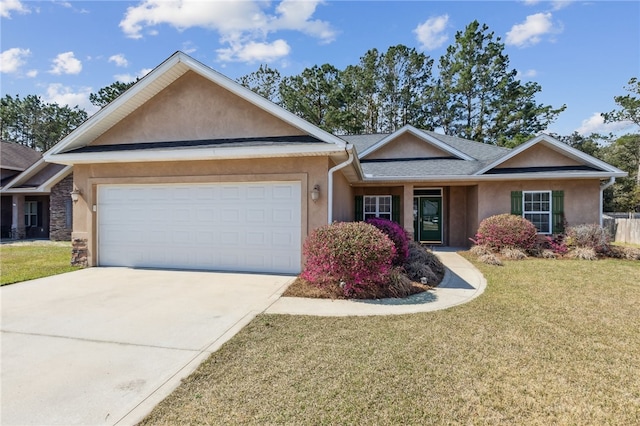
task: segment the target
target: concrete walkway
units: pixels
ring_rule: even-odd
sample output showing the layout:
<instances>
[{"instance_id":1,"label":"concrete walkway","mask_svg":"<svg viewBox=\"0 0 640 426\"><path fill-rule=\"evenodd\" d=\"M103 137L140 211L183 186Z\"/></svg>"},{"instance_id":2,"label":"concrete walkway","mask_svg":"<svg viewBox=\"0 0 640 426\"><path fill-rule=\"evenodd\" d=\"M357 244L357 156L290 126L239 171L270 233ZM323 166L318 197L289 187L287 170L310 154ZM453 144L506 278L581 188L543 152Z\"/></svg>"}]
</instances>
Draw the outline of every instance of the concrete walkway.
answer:
<instances>
[{"instance_id":1,"label":"concrete walkway","mask_svg":"<svg viewBox=\"0 0 640 426\"><path fill-rule=\"evenodd\" d=\"M326 316L362 316L407 314L434 311L448 308L468 302L483 293L486 287L486 280L479 270L465 259L456 253L455 249L444 248L434 252L447 268L444 279L439 286L432 290L402 299L356 300L336 300L282 297L273 303L265 312L271 314L284 314Z\"/></svg>"}]
</instances>

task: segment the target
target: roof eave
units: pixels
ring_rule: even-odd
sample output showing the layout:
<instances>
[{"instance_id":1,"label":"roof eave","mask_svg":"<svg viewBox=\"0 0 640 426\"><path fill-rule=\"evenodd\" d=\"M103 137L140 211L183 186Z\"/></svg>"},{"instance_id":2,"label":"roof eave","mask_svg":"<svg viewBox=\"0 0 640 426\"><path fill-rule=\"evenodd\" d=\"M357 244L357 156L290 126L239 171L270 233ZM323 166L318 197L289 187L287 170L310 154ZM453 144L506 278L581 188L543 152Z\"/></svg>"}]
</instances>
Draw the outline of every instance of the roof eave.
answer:
<instances>
[{"instance_id":1,"label":"roof eave","mask_svg":"<svg viewBox=\"0 0 640 426\"><path fill-rule=\"evenodd\" d=\"M288 157L323 155L332 155L345 152L334 145L329 144L325 147L316 145L312 146L296 145L295 147L289 146L265 146L210 148L145 150L80 153L64 153L51 155L46 158L48 162L71 165L78 164L119 163L141 162L151 161L155 162L178 161L219 160L257 158Z\"/></svg>"},{"instance_id":2,"label":"roof eave","mask_svg":"<svg viewBox=\"0 0 640 426\"><path fill-rule=\"evenodd\" d=\"M431 182L454 181L472 181L476 182L489 181L498 181L529 180L533 179L538 180L549 180L588 179L601 179L613 177L623 177L628 176L626 172L613 173L609 172L579 172L575 173L566 173L562 174L556 173L548 173L543 174L539 173L507 174L485 175L445 175L424 177L408 176L364 176L364 182Z\"/></svg>"}]
</instances>

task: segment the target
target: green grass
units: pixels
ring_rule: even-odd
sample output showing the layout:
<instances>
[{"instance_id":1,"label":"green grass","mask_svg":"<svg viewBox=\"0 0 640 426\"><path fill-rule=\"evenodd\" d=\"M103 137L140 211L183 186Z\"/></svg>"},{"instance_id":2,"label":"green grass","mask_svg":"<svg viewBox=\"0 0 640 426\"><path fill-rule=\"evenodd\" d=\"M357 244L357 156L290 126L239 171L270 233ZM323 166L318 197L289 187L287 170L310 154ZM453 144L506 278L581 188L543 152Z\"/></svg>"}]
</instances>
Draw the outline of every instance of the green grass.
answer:
<instances>
[{"instance_id":1,"label":"green grass","mask_svg":"<svg viewBox=\"0 0 640 426\"><path fill-rule=\"evenodd\" d=\"M71 254L71 243L33 242L35 243L26 243L6 244L0 245L0 285L4 285L39 278L54 275L79 269L78 267L70 266Z\"/></svg>"},{"instance_id":2,"label":"green grass","mask_svg":"<svg viewBox=\"0 0 640 426\"><path fill-rule=\"evenodd\" d=\"M532 424L640 424L640 261L607 260L590 261L508 260L502 268L475 263L489 281L485 293L470 303L443 311L402 316L335 318L276 315L261 315L201 365L175 392L155 408L143 424Z\"/></svg>"}]
</instances>

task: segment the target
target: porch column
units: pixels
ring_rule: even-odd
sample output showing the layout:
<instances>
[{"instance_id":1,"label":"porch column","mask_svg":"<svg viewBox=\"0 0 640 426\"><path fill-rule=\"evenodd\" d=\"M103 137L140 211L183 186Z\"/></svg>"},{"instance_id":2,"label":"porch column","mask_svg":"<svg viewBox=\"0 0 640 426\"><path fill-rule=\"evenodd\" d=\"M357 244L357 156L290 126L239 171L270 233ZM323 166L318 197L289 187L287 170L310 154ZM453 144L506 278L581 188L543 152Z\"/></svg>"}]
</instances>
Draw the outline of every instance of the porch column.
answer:
<instances>
[{"instance_id":1,"label":"porch column","mask_svg":"<svg viewBox=\"0 0 640 426\"><path fill-rule=\"evenodd\" d=\"M12 199L12 210L11 239L24 239L26 236L24 223L25 219L24 217L25 197L24 195L17 194L13 194Z\"/></svg>"},{"instance_id":2,"label":"porch column","mask_svg":"<svg viewBox=\"0 0 640 426\"><path fill-rule=\"evenodd\" d=\"M403 222L405 230L409 233L412 239L414 235L414 215L413 208L414 188L414 184L404 184L403 203Z\"/></svg>"}]
</instances>

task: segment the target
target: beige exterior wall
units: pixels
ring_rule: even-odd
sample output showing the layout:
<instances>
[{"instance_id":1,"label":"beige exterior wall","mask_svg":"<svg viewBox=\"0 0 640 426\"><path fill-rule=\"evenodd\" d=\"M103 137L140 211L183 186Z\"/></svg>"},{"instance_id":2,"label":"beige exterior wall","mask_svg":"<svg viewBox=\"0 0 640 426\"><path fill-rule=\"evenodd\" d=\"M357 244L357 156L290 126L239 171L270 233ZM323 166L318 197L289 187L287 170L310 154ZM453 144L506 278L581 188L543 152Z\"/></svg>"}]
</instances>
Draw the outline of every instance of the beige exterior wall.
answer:
<instances>
[{"instance_id":1,"label":"beige exterior wall","mask_svg":"<svg viewBox=\"0 0 640 426\"><path fill-rule=\"evenodd\" d=\"M350 184L343 174L338 169L333 176L333 221L337 221L344 222L353 221L355 213L355 203L353 190ZM335 166L335 164L331 163L329 168Z\"/></svg>"},{"instance_id":2,"label":"beige exterior wall","mask_svg":"<svg viewBox=\"0 0 640 426\"><path fill-rule=\"evenodd\" d=\"M468 245L467 228L467 217L471 206L468 205L468 187L448 187L446 204L448 213L448 217L446 221L447 227L445 241L449 246L458 247L464 247Z\"/></svg>"},{"instance_id":3,"label":"beige exterior wall","mask_svg":"<svg viewBox=\"0 0 640 426\"><path fill-rule=\"evenodd\" d=\"M176 141L227 138L283 136L305 134L298 129L288 124L195 73L189 71L98 138L89 145L121 144L148 142Z\"/></svg>"},{"instance_id":4,"label":"beige exterior wall","mask_svg":"<svg viewBox=\"0 0 640 426\"><path fill-rule=\"evenodd\" d=\"M565 217L569 226L588 223L599 223L599 190L599 180L595 179L587 180L545 181L507 182L490 182L478 184L478 218L473 233L477 228L479 222L485 218L497 214L510 213L511 197L511 191L547 191L560 190L564 191L564 199Z\"/></svg>"},{"instance_id":5,"label":"beige exterior wall","mask_svg":"<svg viewBox=\"0 0 640 426\"><path fill-rule=\"evenodd\" d=\"M302 239L306 237L310 231L327 223L328 219L327 211L328 205L326 195L315 202L311 200L310 192L316 183L322 188L327 188L327 166L329 161L327 157L288 158L214 161L162 162L79 165L74 166L74 183L82 193L81 198L74 204L72 238L87 239L88 245L88 266L97 266L96 250L97 246L97 217L100 212L93 212L93 206L98 205L97 194L98 185L111 184L203 183L262 181L268 182L277 181L300 181L302 188Z\"/></svg>"},{"instance_id":6,"label":"beige exterior wall","mask_svg":"<svg viewBox=\"0 0 640 426\"><path fill-rule=\"evenodd\" d=\"M381 148L366 156L367 159L389 159L400 158L423 157L447 157L452 155L436 147L430 143L420 139L409 133L404 133Z\"/></svg>"},{"instance_id":7,"label":"beige exterior wall","mask_svg":"<svg viewBox=\"0 0 640 426\"><path fill-rule=\"evenodd\" d=\"M542 166L548 167L561 166L566 166L583 165L581 163L553 150L539 143L508 160L495 168L539 167Z\"/></svg>"}]
</instances>

